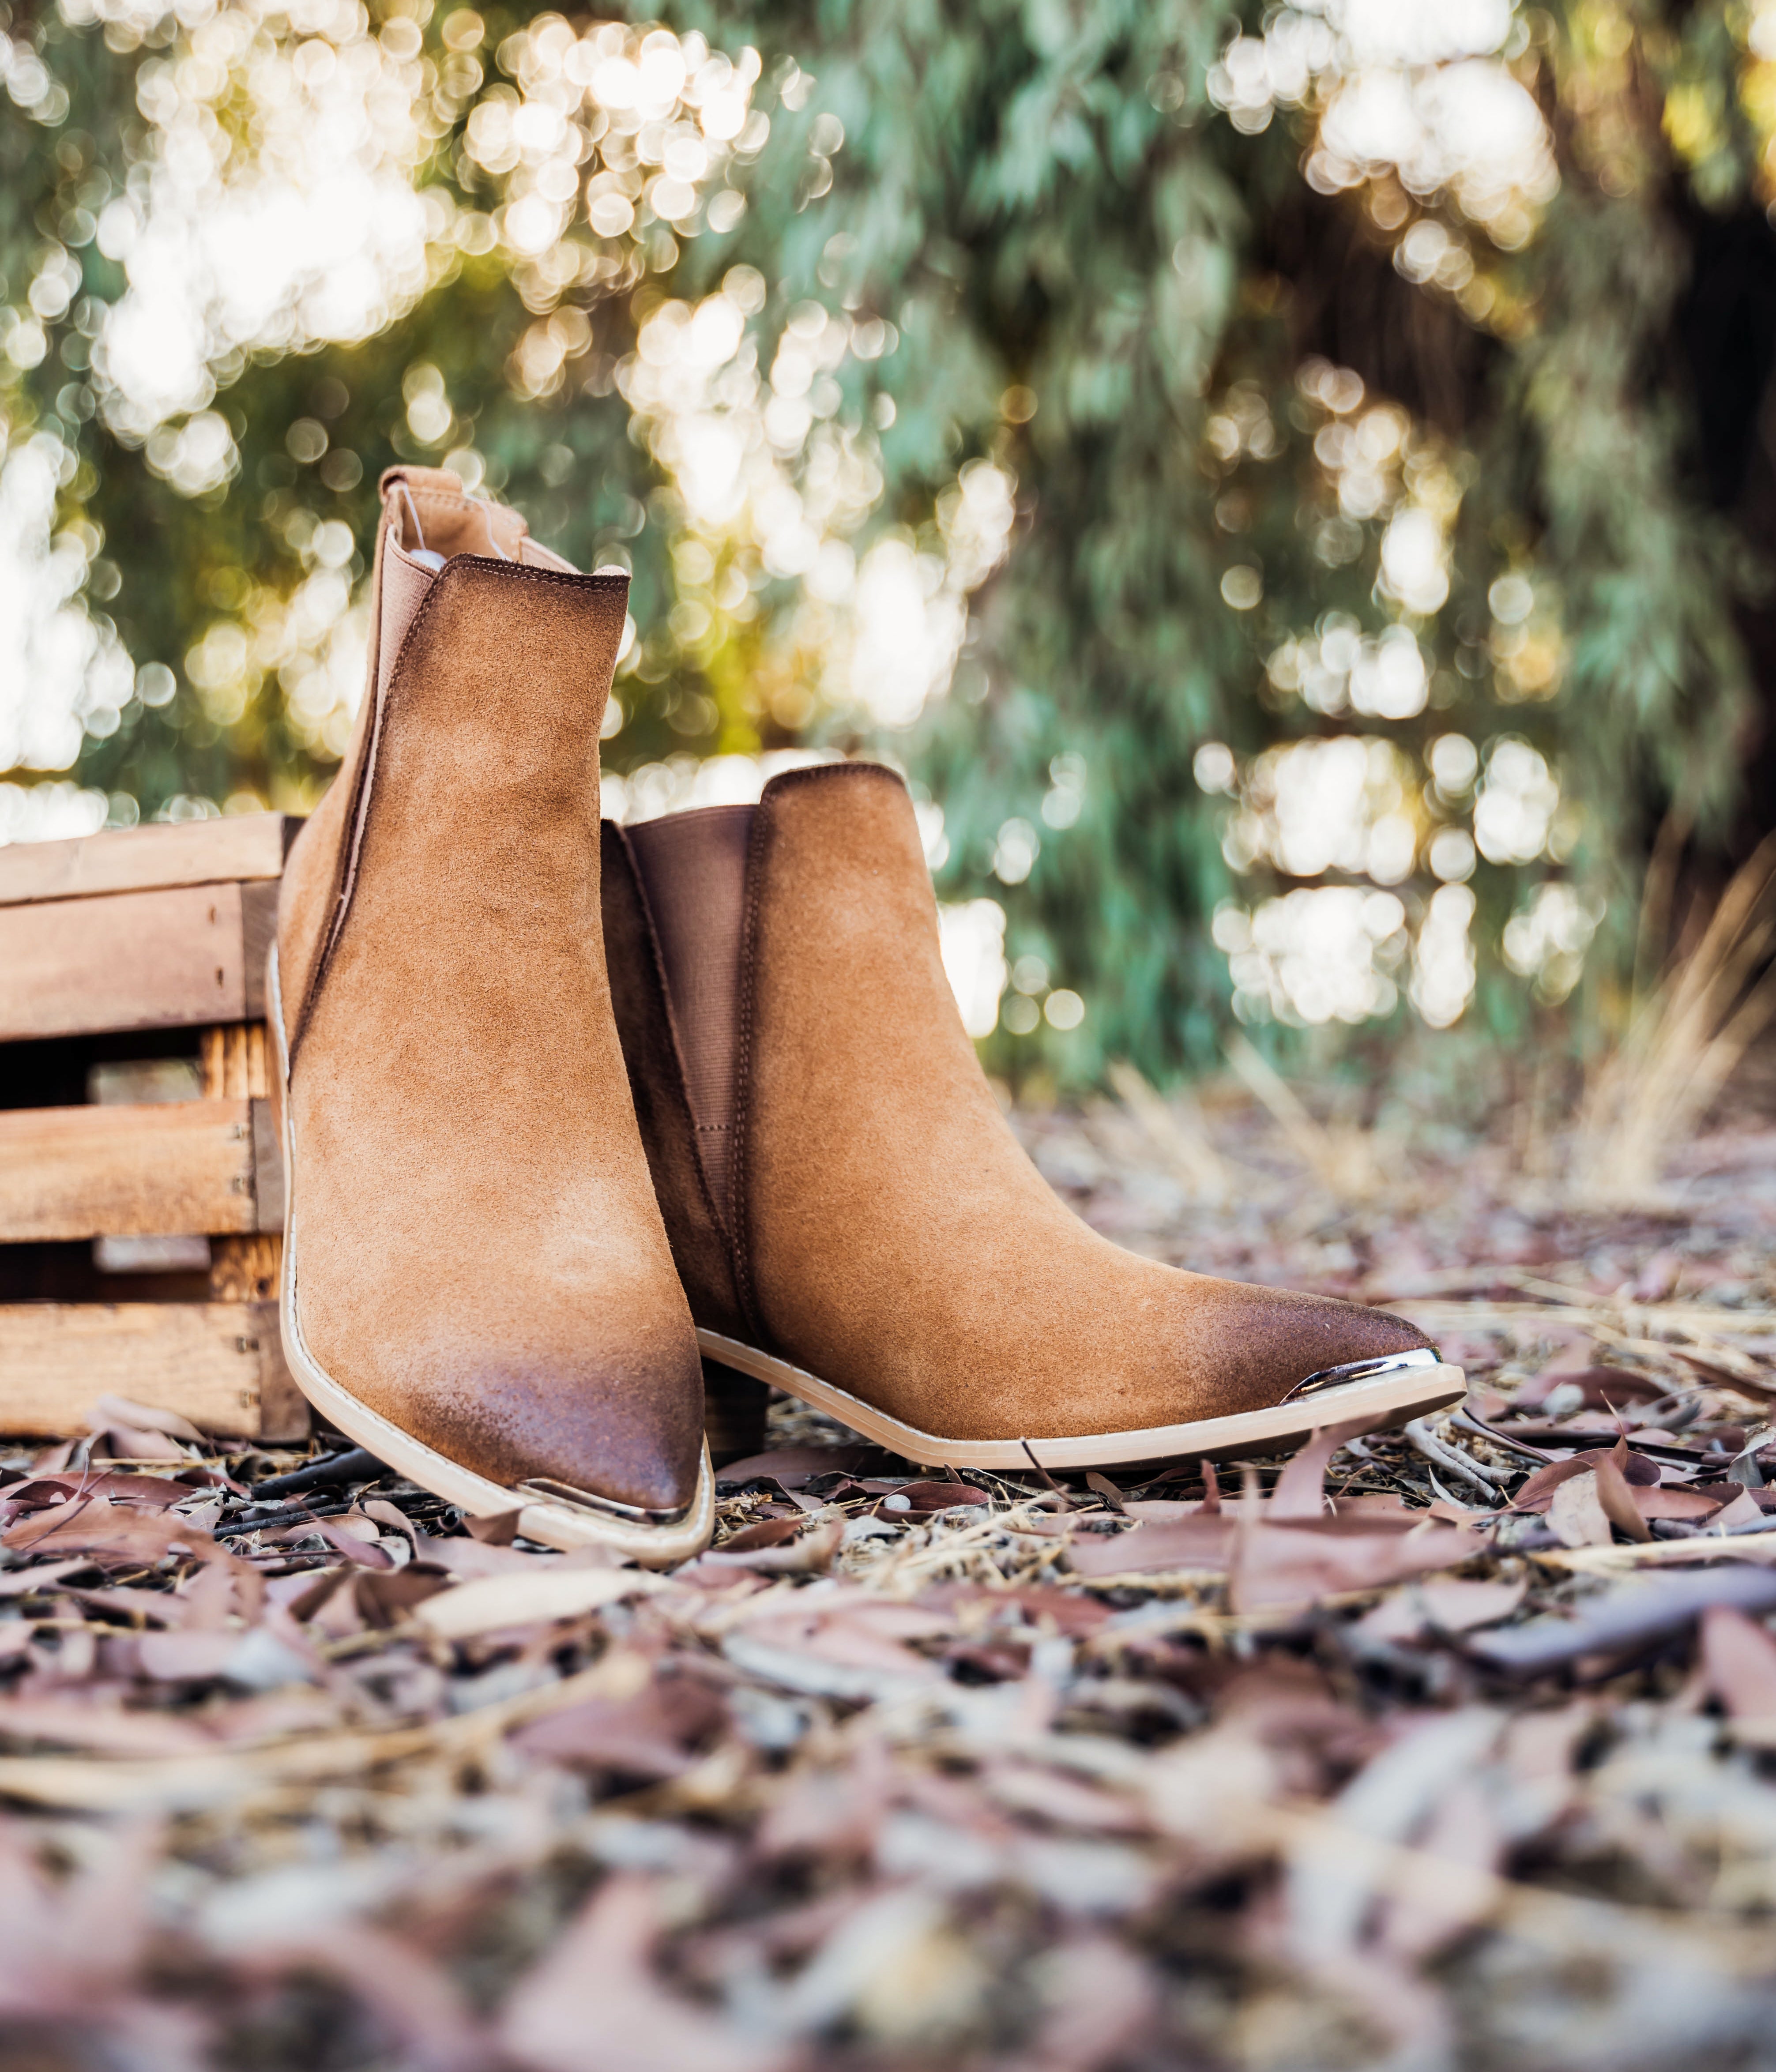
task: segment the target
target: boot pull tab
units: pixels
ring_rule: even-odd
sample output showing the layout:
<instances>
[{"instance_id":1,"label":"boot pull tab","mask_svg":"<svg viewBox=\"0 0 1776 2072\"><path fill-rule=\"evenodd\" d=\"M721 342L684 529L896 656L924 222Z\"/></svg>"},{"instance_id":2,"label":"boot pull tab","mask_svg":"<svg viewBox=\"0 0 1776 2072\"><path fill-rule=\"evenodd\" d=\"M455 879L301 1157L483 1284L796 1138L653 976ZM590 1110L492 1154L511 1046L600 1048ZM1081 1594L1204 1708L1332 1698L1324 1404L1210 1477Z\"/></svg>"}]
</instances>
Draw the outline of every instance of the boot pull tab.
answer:
<instances>
[{"instance_id":1,"label":"boot pull tab","mask_svg":"<svg viewBox=\"0 0 1776 2072\"><path fill-rule=\"evenodd\" d=\"M522 561L528 529L521 516L487 498L467 493L459 477L450 470L414 467L386 470L379 483L387 510L402 514L402 531L409 533L415 545L401 548L406 558L432 576L440 573L454 554L483 553L508 565ZM420 508L423 499L431 499L432 521L450 541L446 549L427 540ZM507 549L499 535L501 525L513 534L518 551ZM475 521L479 519L485 546L474 542ZM556 557L556 565L567 567Z\"/></svg>"},{"instance_id":2,"label":"boot pull tab","mask_svg":"<svg viewBox=\"0 0 1776 2072\"><path fill-rule=\"evenodd\" d=\"M405 504L418 545L409 553L409 559L434 573L442 570L446 565L446 557L426 545L423 527L417 505L405 480L397 479L394 485ZM491 537L491 518L488 530Z\"/></svg>"}]
</instances>

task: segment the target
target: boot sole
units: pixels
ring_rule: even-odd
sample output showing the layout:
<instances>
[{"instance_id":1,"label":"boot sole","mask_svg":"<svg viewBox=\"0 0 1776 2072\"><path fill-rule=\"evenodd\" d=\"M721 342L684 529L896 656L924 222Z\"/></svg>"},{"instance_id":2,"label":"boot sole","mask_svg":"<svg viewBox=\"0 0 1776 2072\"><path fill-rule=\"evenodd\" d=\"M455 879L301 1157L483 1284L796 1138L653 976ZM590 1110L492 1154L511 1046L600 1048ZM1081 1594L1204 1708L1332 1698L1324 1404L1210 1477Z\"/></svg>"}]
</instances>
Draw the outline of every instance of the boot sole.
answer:
<instances>
[{"instance_id":1,"label":"boot sole","mask_svg":"<svg viewBox=\"0 0 1776 2072\"><path fill-rule=\"evenodd\" d=\"M1033 1464L1046 1471L1190 1457L1227 1458L1281 1451L1305 1441L1314 1430L1351 1424L1359 1432L1397 1425L1461 1400L1467 1391L1463 1370L1449 1364L1421 1365L1330 1385L1297 1402L1215 1419L1128 1431L1034 1439L971 1440L944 1438L904 1423L790 1363L711 1330L698 1329L698 1341L705 1356L777 1388L832 1416L888 1450L923 1466L1029 1472Z\"/></svg>"},{"instance_id":2,"label":"boot sole","mask_svg":"<svg viewBox=\"0 0 1776 2072\"><path fill-rule=\"evenodd\" d=\"M420 1441L355 1396L327 1372L307 1348L298 1309L295 1213L297 1165L288 1085L288 1063L276 944L267 956L267 1013L277 1054L278 1124L283 1146L285 1171L284 1254L280 1281L280 1322L286 1362L302 1394L335 1427L401 1475L474 1516L500 1515L518 1510L518 1534L563 1552L598 1545L651 1568L671 1566L701 1552L713 1535L714 1502L713 1475L707 1446L704 1447L695 1495L681 1515L657 1525L597 1508L598 1500L588 1494L585 1506L542 1500L524 1490L505 1486L462 1466Z\"/></svg>"}]
</instances>

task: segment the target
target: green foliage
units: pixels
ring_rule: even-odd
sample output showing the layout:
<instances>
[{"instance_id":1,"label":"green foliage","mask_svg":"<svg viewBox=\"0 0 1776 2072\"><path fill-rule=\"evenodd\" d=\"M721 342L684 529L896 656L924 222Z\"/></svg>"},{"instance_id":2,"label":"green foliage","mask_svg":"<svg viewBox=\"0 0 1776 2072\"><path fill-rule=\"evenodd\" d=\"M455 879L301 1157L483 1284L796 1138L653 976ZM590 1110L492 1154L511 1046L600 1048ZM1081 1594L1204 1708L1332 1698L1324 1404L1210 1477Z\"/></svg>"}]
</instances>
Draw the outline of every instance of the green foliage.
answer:
<instances>
[{"instance_id":1,"label":"green foliage","mask_svg":"<svg viewBox=\"0 0 1776 2072\"><path fill-rule=\"evenodd\" d=\"M553 286L509 246L448 251L409 310L359 343L239 353L217 372L239 466L227 483L187 496L97 413L85 366L125 278L93 234L108 198L141 191L156 147L136 109L145 66L191 40L171 16L136 38L48 13L13 18L15 47L38 51L68 104L0 110L0 296L21 311L51 261L80 270L38 365L0 360L0 402L14 447L51 426L72 455L58 517L101 545L86 591L135 661L169 665L176 693L91 729L79 775L152 813L176 795L311 801L337 750L293 717L290 670L267 636L225 697L196 683L207 639L271 623L319 568L360 577L381 467L468 448L540 535L582 563L630 562L638 640L610 767L808 739L894 754L944 811L944 897L993 897L1008 913L1007 948L1087 1001L1083 1026L993 1038L1000 1067L1087 1076L1124 1054L1160 1075L1217 1054L1232 989L1210 919L1307 883L1373 886L1375 849L1303 873L1255 835L1276 750L1299 739L1362 738L1412 845L1388 883L1402 912L1368 1013L1397 1028L1440 876L1433 845L1471 827L1472 793L1431 771L1434 741L1527 741L1560 776L1561 811L1529 854L1484 841L1472 874L1478 1021L1509 1042L1530 1026L1532 966L1498 948L1544 880L1568 878L1605 919L1587 966L1585 1031L1608 1023L1632 937L1640 857L1670 810L1721 837L1738 803L1749 676L1737 613L1756 590L1757 541L1703 481L1692 371L1674 346L1702 225L1757 190L1776 95L1720 0L1663 18L1570 3L1524 18L1507 55L1547 115L1559 181L1524 216L1477 218L1454 183L1416 194L1380 163L1318 189L1302 177L1330 87L1231 122L1208 89L1242 10L1211 0L809 0L758 9L689 0L665 18L735 57L754 46L770 138L729 168L746 212L720 232L701 217L598 240L575 218L582 265ZM1009 553L977 591L954 683L910 732L886 732L821 675L836 620L742 536L705 539L623 372L651 315L714 293L738 264L763 277L752 330L764 371L798 309L891 327L890 350L838 364L835 431L881 470L881 493L852 543L894 533L941 557L944 500L969 463L989 462L1016 485ZM474 51L471 86L430 85L433 129L414 176L464 212L495 210L504 189L471 147L470 123L541 17L489 9L484 39L393 0L380 20L415 19L433 82ZM1419 709L1361 709L1307 689L1330 641L1423 658ZM1404 590L1380 559L1391 521L1408 508L1443 532L1447 596ZM1360 418L1392 393L1406 409L1363 421L1384 444L1367 504L1341 478ZM582 314L558 373L522 378L526 343L555 310ZM414 370L441 382L448 435L415 434ZM1213 742L1232 750L1239 776L1206 792L1194 758ZM1544 1001L1571 988L1579 952L1536 966ZM1449 266L1413 285L1410 233ZM1248 1019L1272 1012L1252 981L1235 1002ZM251 107L218 103L251 146ZM730 575L743 604L705 607ZM1533 603L1498 608L1501 577Z\"/></svg>"},{"instance_id":2,"label":"green foliage","mask_svg":"<svg viewBox=\"0 0 1776 2072\"><path fill-rule=\"evenodd\" d=\"M1198 455L1206 389L1235 301L1244 213L1223 129L1208 120L1201 85L1227 23L1221 9L1135 0L1080 10L1001 3L969 10L828 6L778 31L795 50L820 50L817 104L845 123L847 140L814 235L784 225L756 199L742 249L760 265L775 254L787 297L820 293L819 257L843 240L838 297L896 323L902 344L881 370L898 412L882 442L889 516L917 516L971 455L990 455L1018 476L1021 516L1011 559L981 602L980 631L954 690L921 730L909 758L945 806L952 849L942 890L993 893L1013 907L1008 952L1043 955L1058 982L1089 993L1096 1011L1072 1046L1083 1054L1172 1055L1192 1020L1206 1048L1220 960L1202 934L1204 911L1229 886L1214 823L1189 778L1191 754L1205 737L1262 741L1262 719L1239 694L1250 663L1240 623L1219 602L1223 553ZM1037 829L1043 848L1026 888L1008 894L989 866L997 830L1013 816ZM1040 812L1061 755L1083 758L1083 811L1064 834L1046 828ZM1162 76L1190 82L1189 102L1168 114L1154 105L1148 83ZM1007 421L1005 392L1022 387L1037 400L1027 424ZM767 158L759 187L780 196L785 183Z\"/></svg>"},{"instance_id":3,"label":"green foliage","mask_svg":"<svg viewBox=\"0 0 1776 2072\"><path fill-rule=\"evenodd\" d=\"M1317 556L1302 539L1315 505L1292 378L1326 282L1312 255L1278 278L1260 262L1272 229L1254 212L1286 212L1305 125L1238 137L1204 106L1200 83L1230 24L1213 6L1001 8L970 16L824 6L791 40L826 56L820 105L840 113L852 139L824 218L853 241L845 273L854 302L906 310L902 351L884 377L927 406L906 441L884 440L891 509L915 507L960 453L991 452L1021 483L1017 548L979 607L980 636L952 700L933 711L914 759L951 815L950 892L996 891L1011 909L1010 952L1032 948L1094 1003L1087 1031L1055 1048L1075 1071L1124 1051L1156 1067L1213 1053L1224 986L1202 924L1231 885L1219 853L1221 810L1196 796L1190 758L1205 738L1247 751L1297 733L1334 731L1265 684L1258 664L1279 642L1338 610L1371 630L1404 617L1433 663L1430 710L1388 734L1418 755L1445 730L1527 736L1560 772L1572 813L1563 852L1577 880L1608 902L1589 1027L1597 1028L1632 936L1640 858L1652 825L1670 808L1720 833L1737 799L1748 677L1734 606L1758 587L1746 541L1699 498L1692 396L1671 339L1691 263L1681 181L1712 208L1737 201L1753 175L1756 141L1738 111L1745 56L1720 13L1691 10L1682 42L1581 9L1540 18L1538 61L1562 152L1560 190L1525 249L1494 253L1496 350L1461 404L1452 467L1466 495L1445 608L1415 619L1374 592L1378 523L1354 552ZM1500 1035L1524 1029L1525 985L1495 960L1500 930L1545 866L1482 858L1478 869L1482 1013ZM1057 758L1073 754L1089 771L1084 812L1008 894L989 874L993 832L1009 810L1034 822ZM1529 574L1560 652L1551 687L1495 668L1486 598L1494 578L1515 569ZM1281 436L1269 452L1222 470L1202 450L1207 412L1238 384L1256 388ZM995 424L983 401L998 380L1028 385L1040 405L1027 430ZM1225 607L1219 578L1235 561L1264 570L1264 606L1247 616ZM1236 480L1247 509L1229 537L1224 481ZM942 309L936 324L912 319L923 294ZM1660 117L1690 157L1675 166ZM928 398L948 417L934 441Z\"/></svg>"}]
</instances>

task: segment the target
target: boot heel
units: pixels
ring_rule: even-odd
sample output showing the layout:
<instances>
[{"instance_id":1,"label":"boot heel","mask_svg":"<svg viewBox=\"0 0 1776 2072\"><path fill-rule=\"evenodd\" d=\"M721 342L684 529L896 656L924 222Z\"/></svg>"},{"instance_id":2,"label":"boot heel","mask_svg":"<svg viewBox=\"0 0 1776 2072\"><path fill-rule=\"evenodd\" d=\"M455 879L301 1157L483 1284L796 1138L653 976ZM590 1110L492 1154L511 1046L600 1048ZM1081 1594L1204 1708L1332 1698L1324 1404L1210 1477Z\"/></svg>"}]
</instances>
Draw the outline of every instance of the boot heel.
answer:
<instances>
[{"instance_id":1,"label":"boot heel","mask_svg":"<svg viewBox=\"0 0 1776 2072\"><path fill-rule=\"evenodd\" d=\"M768 1384L705 1357L703 1361L705 1432L712 1463L717 1470L731 1462L746 1458L765 1450L767 1416L771 1392Z\"/></svg>"}]
</instances>

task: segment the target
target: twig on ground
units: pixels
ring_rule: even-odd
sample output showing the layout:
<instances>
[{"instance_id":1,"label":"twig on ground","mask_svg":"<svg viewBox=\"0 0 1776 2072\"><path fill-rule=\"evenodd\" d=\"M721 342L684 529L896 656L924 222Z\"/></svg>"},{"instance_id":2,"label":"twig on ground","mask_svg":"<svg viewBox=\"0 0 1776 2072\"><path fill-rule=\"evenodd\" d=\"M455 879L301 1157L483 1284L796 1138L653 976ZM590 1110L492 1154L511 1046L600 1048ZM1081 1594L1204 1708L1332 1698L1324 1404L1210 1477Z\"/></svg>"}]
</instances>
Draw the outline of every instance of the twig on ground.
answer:
<instances>
[{"instance_id":1,"label":"twig on ground","mask_svg":"<svg viewBox=\"0 0 1776 2072\"><path fill-rule=\"evenodd\" d=\"M1404 1434L1416 1450L1433 1464L1480 1490L1490 1498L1497 1496L1499 1487L1515 1478L1506 1471L1489 1468L1441 1439L1422 1419L1412 1420L1404 1428Z\"/></svg>"}]
</instances>

